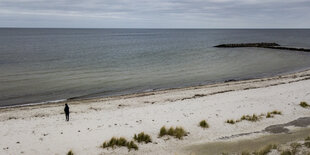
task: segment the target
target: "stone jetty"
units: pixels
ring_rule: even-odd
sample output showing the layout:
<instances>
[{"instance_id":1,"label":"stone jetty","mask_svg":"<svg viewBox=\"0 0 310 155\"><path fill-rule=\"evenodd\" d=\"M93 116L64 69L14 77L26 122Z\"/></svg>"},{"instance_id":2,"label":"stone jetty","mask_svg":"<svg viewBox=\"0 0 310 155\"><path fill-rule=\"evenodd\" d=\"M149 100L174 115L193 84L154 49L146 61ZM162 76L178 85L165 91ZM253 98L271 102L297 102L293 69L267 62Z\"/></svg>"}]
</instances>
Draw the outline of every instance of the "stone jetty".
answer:
<instances>
[{"instance_id":1,"label":"stone jetty","mask_svg":"<svg viewBox=\"0 0 310 155\"><path fill-rule=\"evenodd\" d=\"M264 42L260 43L247 43L231 44L221 44L213 47L224 48L232 48L249 47L266 48L275 49L284 50L301 51L306 52L310 52L310 49L303 48L287 47L280 46L279 44L275 43L267 43Z\"/></svg>"}]
</instances>

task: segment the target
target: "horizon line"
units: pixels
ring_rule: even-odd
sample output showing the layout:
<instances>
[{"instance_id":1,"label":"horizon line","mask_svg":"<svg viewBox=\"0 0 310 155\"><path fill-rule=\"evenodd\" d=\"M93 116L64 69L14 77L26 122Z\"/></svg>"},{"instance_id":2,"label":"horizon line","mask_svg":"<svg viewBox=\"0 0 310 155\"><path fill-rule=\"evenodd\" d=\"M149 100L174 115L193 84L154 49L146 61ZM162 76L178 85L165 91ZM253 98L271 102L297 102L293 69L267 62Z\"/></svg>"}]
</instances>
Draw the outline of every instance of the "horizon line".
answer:
<instances>
[{"instance_id":1,"label":"horizon line","mask_svg":"<svg viewBox=\"0 0 310 155\"><path fill-rule=\"evenodd\" d=\"M115 27L116 28L108 27L1 27L0 25L0 29L10 29L8 28L15 29L310 29L310 28L299 28L289 27L285 28L281 27L277 28L273 27L259 28L248 28L244 27L234 28L201 28L176 28L158 28L154 27L150 28L145 28L141 27L133 28L127 27L129 28Z\"/></svg>"}]
</instances>

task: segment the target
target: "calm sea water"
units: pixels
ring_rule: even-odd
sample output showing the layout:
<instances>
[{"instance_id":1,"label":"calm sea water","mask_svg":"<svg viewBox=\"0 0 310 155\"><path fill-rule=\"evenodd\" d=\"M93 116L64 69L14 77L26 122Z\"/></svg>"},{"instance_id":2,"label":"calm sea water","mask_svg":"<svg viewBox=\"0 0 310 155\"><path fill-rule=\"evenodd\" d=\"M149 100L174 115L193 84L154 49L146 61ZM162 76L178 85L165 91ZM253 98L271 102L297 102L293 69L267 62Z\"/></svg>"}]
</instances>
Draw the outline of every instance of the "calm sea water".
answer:
<instances>
[{"instance_id":1,"label":"calm sea water","mask_svg":"<svg viewBox=\"0 0 310 155\"><path fill-rule=\"evenodd\" d=\"M268 76L310 68L310 53L269 49L247 48L223 49L216 48L212 46L223 43L260 42L276 42L284 46L305 47L310 48L310 30L285 30L281 29L261 30L252 29L248 30L210 29L128 29L9 29L1 28L0 36L0 106L4 106L51 101L79 97L84 98L125 94L162 89L183 87L218 82L233 79L244 79Z\"/></svg>"}]
</instances>

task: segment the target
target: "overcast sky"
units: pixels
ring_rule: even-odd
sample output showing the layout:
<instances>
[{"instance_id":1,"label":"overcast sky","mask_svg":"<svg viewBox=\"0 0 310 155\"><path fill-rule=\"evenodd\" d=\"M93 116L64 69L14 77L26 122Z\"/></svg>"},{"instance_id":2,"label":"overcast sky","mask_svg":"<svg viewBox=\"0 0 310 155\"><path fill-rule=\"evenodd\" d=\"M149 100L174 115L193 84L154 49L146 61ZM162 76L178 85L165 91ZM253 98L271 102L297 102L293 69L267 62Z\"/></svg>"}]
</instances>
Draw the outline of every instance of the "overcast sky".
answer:
<instances>
[{"instance_id":1,"label":"overcast sky","mask_svg":"<svg viewBox=\"0 0 310 155\"><path fill-rule=\"evenodd\" d=\"M84 28L310 28L310 0L0 0L0 27L61 27Z\"/></svg>"}]
</instances>

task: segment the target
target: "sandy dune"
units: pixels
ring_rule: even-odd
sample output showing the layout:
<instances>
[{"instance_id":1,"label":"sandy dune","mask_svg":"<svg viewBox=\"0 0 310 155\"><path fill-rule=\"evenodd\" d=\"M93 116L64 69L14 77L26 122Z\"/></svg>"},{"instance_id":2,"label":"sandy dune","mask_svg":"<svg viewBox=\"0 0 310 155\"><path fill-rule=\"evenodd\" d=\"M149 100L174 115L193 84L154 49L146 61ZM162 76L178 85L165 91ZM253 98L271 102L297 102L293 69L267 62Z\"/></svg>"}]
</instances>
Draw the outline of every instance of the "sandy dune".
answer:
<instances>
[{"instance_id":1,"label":"sandy dune","mask_svg":"<svg viewBox=\"0 0 310 155\"><path fill-rule=\"evenodd\" d=\"M0 154L65 154L72 149L75 154L176 154L186 154L190 153L183 150L186 146L208 142L221 141L223 137L245 133L261 131L270 125L284 123L303 117L310 116L310 109L300 107L298 104L302 101L310 102L310 70L298 73L268 78L222 83L218 84L162 91L107 98L73 101L68 101L71 112L70 122L66 122L63 112L64 103L0 109ZM127 148L105 149L100 148L100 144L114 136L122 136L132 140L133 135L143 131L152 136L153 142L148 144L139 144L139 150L128 152ZM283 113L272 118L263 118L257 122L243 121L233 125L224 122L228 119L237 119L246 114L261 114L278 109ZM168 127L173 126L181 126L190 133L182 140L166 137L158 138L159 129L164 125ZM258 133L245 136L227 139L223 141L260 136L269 133ZM197 124L204 119L209 123L210 129L201 129Z\"/></svg>"}]
</instances>

